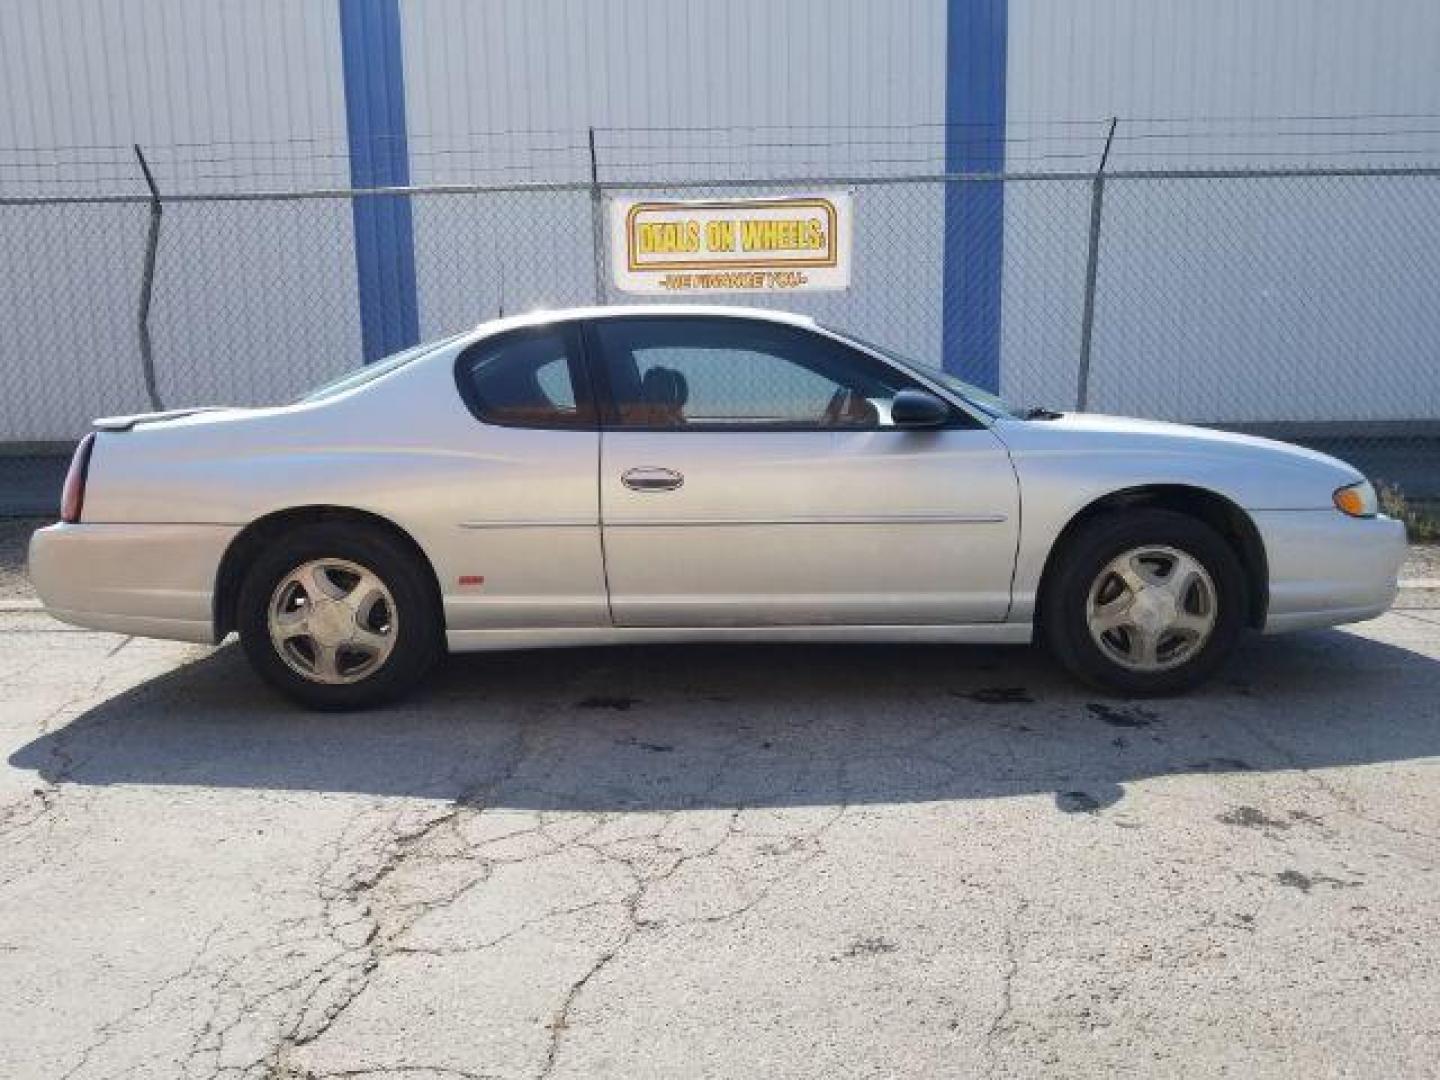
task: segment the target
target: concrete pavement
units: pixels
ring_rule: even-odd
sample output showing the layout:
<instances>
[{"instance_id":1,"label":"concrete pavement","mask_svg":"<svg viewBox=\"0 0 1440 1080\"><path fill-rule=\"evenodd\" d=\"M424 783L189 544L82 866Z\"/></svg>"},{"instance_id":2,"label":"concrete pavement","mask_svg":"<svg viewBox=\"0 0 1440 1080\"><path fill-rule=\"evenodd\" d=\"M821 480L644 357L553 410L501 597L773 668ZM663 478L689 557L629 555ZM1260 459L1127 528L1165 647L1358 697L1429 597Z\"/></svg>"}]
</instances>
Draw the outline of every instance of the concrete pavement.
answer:
<instances>
[{"instance_id":1,"label":"concrete pavement","mask_svg":"<svg viewBox=\"0 0 1440 1080\"><path fill-rule=\"evenodd\" d=\"M1435 1076L1440 1055L1440 611L1397 613L1357 628L1250 642L1221 682L1189 698L1133 705L1090 695L1026 649L723 647L594 650L456 658L419 699L380 713L334 716L299 713L259 687L233 646L215 651L71 630L38 613L0 614L0 733L8 765L0 774L0 1075L7 1077L690 1077L1257 1075Z\"/></svg>"}]
</instances>

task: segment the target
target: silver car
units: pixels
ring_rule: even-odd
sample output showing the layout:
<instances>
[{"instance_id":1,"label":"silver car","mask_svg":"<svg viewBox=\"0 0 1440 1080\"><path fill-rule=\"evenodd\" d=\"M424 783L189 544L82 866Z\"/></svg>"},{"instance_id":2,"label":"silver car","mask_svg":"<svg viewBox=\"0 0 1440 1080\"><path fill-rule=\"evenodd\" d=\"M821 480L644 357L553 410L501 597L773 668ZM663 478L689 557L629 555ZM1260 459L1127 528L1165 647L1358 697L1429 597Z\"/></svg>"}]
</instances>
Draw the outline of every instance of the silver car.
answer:
<instances>
[{"instance_id":1,"label":"silver car","mask_svg":"<svg viewBox=\"0 0 1440 1080\"><path fill-rule=\"evenodd\" d=\"M63 522L35 533L30 552L32 578L48 610L61 620L105 630L215 644L234 631L259 674L294 699L320 709L366 706L411 689L445 652L637 642L754 641L1044 642L1081 680L1129 695L1183 690L1215 672L1247 627L1268 633L1369 619L1391 604L1405 544L1403 525L1377 513L1375 490L1354 468L1324 455L1278 442L1165 423L1015 408L939 370L799 316L734 308L661 306L579 309L500 320L369 366L281 408L193 410L102 420L78 448L64 492Z\"/></svg>"}]
</instances>

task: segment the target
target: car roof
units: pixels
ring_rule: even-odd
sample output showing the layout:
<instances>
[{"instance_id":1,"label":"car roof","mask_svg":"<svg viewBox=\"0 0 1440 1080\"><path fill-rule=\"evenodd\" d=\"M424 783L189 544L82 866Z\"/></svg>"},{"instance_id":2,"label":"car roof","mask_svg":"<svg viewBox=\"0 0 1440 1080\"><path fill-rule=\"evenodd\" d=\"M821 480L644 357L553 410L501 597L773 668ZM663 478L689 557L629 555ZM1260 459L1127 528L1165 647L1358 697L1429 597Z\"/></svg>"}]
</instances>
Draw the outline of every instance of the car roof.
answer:
<instances>
[{"instance_id":1,"label":"car roof","mask_svg":"<svg viewBox=\"0 0 1440 1080\"><path fill-rule=\"evenodd\" d=\"M476 326L477 335L482 337L512 328L583 319L595 320L639 315L688 316L695 315L768 321L783 324L813 328L817 325L812 317L796 313L771 309L731 305L696 304L689 303L668 304L636 304L583 306L558 309L539 309L522 314L484 321Z\"/></svg>"}]
</instances>

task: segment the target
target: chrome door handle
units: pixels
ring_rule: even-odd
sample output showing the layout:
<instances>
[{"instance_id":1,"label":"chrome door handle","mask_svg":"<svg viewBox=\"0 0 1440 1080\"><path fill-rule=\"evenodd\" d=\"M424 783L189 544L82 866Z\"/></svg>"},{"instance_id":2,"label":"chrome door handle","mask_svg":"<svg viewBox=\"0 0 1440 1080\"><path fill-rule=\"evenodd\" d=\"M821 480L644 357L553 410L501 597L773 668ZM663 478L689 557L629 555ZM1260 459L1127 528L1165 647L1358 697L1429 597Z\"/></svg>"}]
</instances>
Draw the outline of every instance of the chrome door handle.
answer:
<instances>
[{"instance_id":1,"label":"chrome door handle","mask_svg":"<svg viewBox=\"0 0 1440 1080\"><path fill-rule=\"evenodd\" d=\"M622 474L621 481L627 488L641 492L649 492L673 490L683 485L683 474L671 469L658 467L638 467L629 469Z\"/></svg>"}]
</instances>

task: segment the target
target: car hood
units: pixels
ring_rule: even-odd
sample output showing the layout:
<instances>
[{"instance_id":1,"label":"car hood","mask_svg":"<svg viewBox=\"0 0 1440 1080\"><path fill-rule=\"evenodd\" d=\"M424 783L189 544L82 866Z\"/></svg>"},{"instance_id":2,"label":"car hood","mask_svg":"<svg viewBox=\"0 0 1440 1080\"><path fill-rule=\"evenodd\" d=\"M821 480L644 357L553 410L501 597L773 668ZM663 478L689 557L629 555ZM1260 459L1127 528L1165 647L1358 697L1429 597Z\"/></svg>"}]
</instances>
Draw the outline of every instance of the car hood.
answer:
<instances>
[{"instance_id":1,"label":"car hood","mask_svg":"<svg viewBox=\"0 0 1440 1080\"><path fill-rule=\"evenodd\" d=\"M1094 413L1064 413L1054 420L1008 421L1001 437L1022 425L1028 431L1048 431L1055 435L1072 437L1077 446L1092 444L1099 447L1115 445L1176 451L1188 448L1197 452L1244 456L1274 454L1342 471L1359 479L1362 475L1346 462L1315 450L1274 439L1187 424Z\"/></svg>"},{"instance_id":2,"label":"car hood","mask_svg":"<svg viewBox=\"0 0 1440 1080\"><path fill-rule=\"evenodd\" d=\"M1360 472L1344 462L1323 453L1271 439L1182 424L1096 414L1074 413L1047 420L1000 419L992 430L1008 447L1022 482L1044 476L1063 477L1061 484L1080 495L1157 484L1184 484L1222 493L1240 506L1255 509L1329 509L1335 488L1364 479Z\"/></svg>"}]
</instances>

